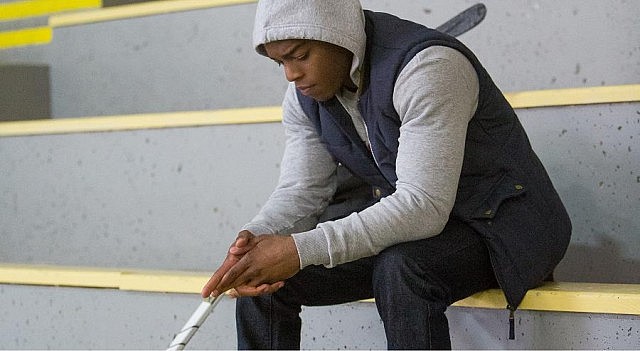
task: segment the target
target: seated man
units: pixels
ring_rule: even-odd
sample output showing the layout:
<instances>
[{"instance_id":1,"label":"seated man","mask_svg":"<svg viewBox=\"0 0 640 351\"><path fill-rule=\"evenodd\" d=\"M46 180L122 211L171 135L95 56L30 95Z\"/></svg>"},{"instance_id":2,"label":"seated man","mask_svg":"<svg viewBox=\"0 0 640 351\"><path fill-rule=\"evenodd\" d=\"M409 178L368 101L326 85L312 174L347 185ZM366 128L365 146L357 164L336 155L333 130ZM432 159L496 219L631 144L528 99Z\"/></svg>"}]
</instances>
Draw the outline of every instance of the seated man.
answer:
<instances>
[{"instance_id":1,"label":"seated man","mask_svg":"<svg viewBox=\"0 0 640 351\"><path fill-rule=\"evenodd\" d=\"M474 54L454 37L387 14L363 11L357 0L263 0L258 2L253 41L257 52L281 65L290 84L283 102L283 121L287 138L279 184L257 216L241 230L223 262L202 290L202 296L217 295L231 288L237 299L238 348L299 349L301 306L331 305L373 297L384 324L389 349L443 349L451 347L445 310L451 303L488 288L502 287L511 311L516 309L527 290L541 283L561 260L570 240L571 224L562 203L513 110Z\"/></svg>"}]
</instances>

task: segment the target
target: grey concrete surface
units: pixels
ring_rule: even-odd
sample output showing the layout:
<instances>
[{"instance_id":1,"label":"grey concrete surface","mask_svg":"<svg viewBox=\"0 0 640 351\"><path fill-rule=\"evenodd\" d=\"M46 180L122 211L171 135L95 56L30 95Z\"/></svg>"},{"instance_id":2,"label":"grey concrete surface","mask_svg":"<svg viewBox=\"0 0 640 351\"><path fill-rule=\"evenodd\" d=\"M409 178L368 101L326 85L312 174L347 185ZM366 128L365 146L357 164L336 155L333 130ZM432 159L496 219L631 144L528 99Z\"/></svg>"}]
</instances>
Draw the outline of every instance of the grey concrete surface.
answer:
<instances>
[{"instance_id":1,"label":"grey concrete surface","mask_svg":"<svg viewBox=\"0 0 640 351\"><path fill-rule=\"evenodd\" d=\"M3 239L0 251L1 261L95 266L209 270L222 256L238 228L252 217L270 193L277 180L284 139L279 123L252 125L203 127L123 132L0 138L0 235ZM531 109L518 111L534 147L547 168L571 216L574 232L568 254L558 269L557 279L575 281L639 283L640 259L639 220L640 200L640 106L637 102L620 104Z\"/></svg>"},{"instance_id":2,"label":"grey concrete surface","mask_svg":"<svg viewBox=\"0 0 640 351\"><path fill-rule=\"evenodd\" d=\"M252 52L250 37L255 5L249 4L68 27L56 28L50 45L0 50L0 63L38 63L51 65L53 117L69 117L270 105L279 105L285 85L282 72L276 65ZM604 1L500 0L486 0L487 16L481 25L459 38L472 48L504 91L513 91L638 83L640 76L640 7L635 1L617 0ZM363 0L363 7L388 12L435 27L476 1L467 0L395 1Z\"/></svg>"},{"instance_id":3,"label":"grey concrete surface","mask_svg":"<svg viewBox=\"0 0 640 351\"><path fill-rule=\"evenodd\" d=\"M200 300L194 295L131 292L106 289L93 289L0 285L0 305L7 307L0 319L0 341L3 349L64 349L68 350L109 349L165 349L198 305ZM640 317L636 316L518 311L516 315L516 340L508 340L507 310L454 308L447 311L454 349L640 349ZM302 314L303 323L301 345L303 349L386 349L386 343L382 324L373 303L352 303L339 306L304 308ZM234 301L229 299L221 302L189 343L187 349L236 349L234 311Z\"/></svg>"},{"instance_id":4,"label":"grey concrete surface","mask_svg":"<svg viewBox=\"0 0 640 351\"><path fill-rule=\"evenodd\" d=\"M267 124L0 138L0 262L211 271L218 263L237 230L262 205L276 183L284 140L279 123ZM250 4L55 29L52 44L0 51L0 64L42 64L51 66L52 115L56 118L272 105L279 105L285 83L279 68L251 51L249 34L255 5ZM625 103L521 110L517 112L568 209L574 225L572 244L556 275L559 280L640 283L640 218L640 103ZM476 52L504 91L627 84L640 82L640 7L636 1L487 0L488 18L478 27L460 38ZM0 349L162 349L199 303L196 296L125 292L110 290L0 285ZM518 311L517 341L507 341L506 311L450 309L454 348L489 349L571 348L586 349L639 349L639 317ZM334 307L305 309L304 348L385 348L384 334L372 304L352 304ZM474 1L363 0L365 7L388 11L435 27ZM220 305L221 321L207 324L194 341L193 348L235 348L232 302Z\"/></svg>"},{"instance_id":5,"label":"grey concrete surface","mask_svg":"<svg viewBox=\"0 0 640 351\"><path fill-rule=\"evenodd\" d=\"M529 135L532 144L545 165L571 217L573 228L573 236L567 254L557 270L556 278L565 281L640 283L640 220L637 216L640 212L640 103L625 103L519 110L519 115Z\"/></svg>"},{"instance_id":6,"label":"grey concrete surface","mask_svg":"<svg viewBox=\"0 0 640 351\"><path fill-rule=\"evenodd\" d=\"M225 126L112 133L97 133L9 138L0 138L0 235L0 261L12 262L162 269L208 270L221 258L240 227L254 215L275 186L284 140L279 123L238 126Z\"/></svg>"}]
</instances>

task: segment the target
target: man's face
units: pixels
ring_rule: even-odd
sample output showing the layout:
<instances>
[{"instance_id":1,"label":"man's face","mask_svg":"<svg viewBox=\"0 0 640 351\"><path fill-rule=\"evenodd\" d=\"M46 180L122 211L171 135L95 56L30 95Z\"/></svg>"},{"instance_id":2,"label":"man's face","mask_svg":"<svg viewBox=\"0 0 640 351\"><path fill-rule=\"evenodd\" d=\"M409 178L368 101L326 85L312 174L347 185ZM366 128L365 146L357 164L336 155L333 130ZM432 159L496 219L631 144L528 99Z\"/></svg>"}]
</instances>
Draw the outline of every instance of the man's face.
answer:
<instances>
[{"instance_id":1,"label":"man's face","mask_svg":"<svg viewBox=\"0 0 640 351\"><path fill-rule=\"evenodd\" d=\"M350 78L350 69L352 61L352 53L341 47L321 41L305 40L295 40L285 40L272 42L265 44L265 49L268 56L284 68L285 76L288 81L293 82L303 95L308 96L317 101L325 101L330 99L338 93L342 87L350 89L356 89Z\"/></svg>"}]
</instances>

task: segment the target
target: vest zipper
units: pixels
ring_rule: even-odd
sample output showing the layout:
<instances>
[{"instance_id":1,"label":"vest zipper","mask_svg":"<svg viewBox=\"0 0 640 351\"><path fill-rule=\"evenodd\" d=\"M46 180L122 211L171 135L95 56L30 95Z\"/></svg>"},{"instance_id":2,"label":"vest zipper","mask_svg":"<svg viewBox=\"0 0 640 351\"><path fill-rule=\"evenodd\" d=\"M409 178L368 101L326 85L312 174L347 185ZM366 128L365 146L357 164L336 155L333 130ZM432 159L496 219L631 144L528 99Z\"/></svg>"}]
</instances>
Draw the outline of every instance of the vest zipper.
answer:
<instances>
[{"instance_id":1,"label":"vest zipper","mask_svg":"<svg viewBox=\"0 0 640 351\"><path fill-rule=\"evenodd\" d=\"M375 164L379 171L380 169L380 167L372 148L369 134L368 130L368 126L364 118L361 115L361 118L365 128L366 137L367 141L366 145L368 148L371 154Z\"/></svg>"}]
</instances>

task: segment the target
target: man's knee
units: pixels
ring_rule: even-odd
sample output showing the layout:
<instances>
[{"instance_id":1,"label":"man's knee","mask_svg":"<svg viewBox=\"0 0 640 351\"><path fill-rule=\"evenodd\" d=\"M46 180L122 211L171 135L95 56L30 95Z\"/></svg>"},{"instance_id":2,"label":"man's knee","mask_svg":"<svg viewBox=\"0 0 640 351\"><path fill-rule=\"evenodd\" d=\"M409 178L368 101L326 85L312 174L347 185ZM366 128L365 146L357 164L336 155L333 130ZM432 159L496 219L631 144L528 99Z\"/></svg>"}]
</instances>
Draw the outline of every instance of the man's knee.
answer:
<instances>
[{"instance_id":1,"label":"man's knee","mask_svg":"<svg viewBox=\"0 0 640 351\"><path fill-rule=\"evenodd\" d=\"M374 290L389 288L393 289L394 286L412 284L418 280L422 280L422 273L420 268L410 256L403 250L396 246L394 246L381 251L376 257L373 270L373 280Z\"/></svg>"},{"instance_id":2,"label":"man's knee","mask_svg":"<svg viewBox=\"0 0 640 351\"><path fill-rule=\"evenodd\" d=\"M433 267L425 267L424 260L414 257L417 253L412 250L406 250L405 244L393 246L383 251L377 256L374 267L373 274L373 283L374 293L377 299L382 298L393 300L397 299L394 295L401 296L408 293L434 301L440 301L445 302L448 300L446 290L439 277L429 269Z\"/></svg>"}]
</instances>

